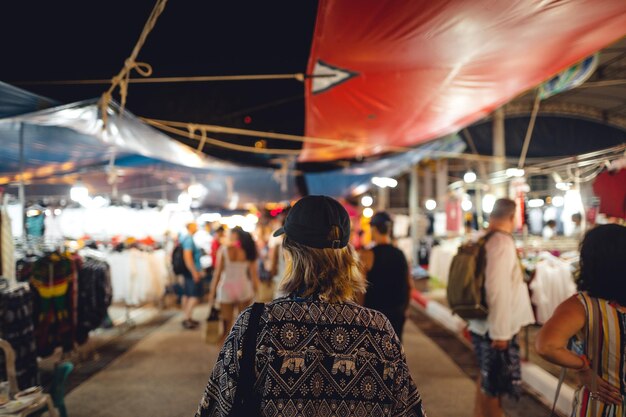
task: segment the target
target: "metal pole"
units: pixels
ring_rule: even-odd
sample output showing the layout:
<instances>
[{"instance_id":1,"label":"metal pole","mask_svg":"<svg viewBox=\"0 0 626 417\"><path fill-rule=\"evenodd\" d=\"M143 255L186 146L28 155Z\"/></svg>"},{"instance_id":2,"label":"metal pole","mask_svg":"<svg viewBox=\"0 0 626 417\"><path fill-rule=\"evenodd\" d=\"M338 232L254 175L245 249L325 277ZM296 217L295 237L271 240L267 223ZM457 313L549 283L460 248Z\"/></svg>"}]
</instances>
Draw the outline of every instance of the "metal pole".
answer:
<instances>
[{"instance_id":1,"label":"metal pole","mask_svg":"<svg viewBox=\"0 0 626 417\"><path fill-rule=\"evenodd\" d=\"M437 211L445 211L445 207L447 199L448 187L448 161L441 159L437 161L436 184L436 193Z\"/></svg>"},{"instance_id":2,"label":"metal pole","mask_svg":"<svg viewBox=\"0 0 626 417\"><path fill-rule=\"evenodd\" d=\"M419 214L419 201L418 196L419 190L418 165L415 165L411 171L410 179L409 200L410 226L411 224L410 232L412 245L411 260L413 266L419 265L419 258L418 254L419 242L418 224Z\"/></svg>"},{"instance_id":3,"label":"metal pole","mask_svg":"<svg viewBox=\"0 0 626 417\"><path fill-rule=\"evenodd\" d=\"M493 155L495 158L492 163L492 172L497 172L504 171L506 167L505 162L506 151L505 144L505 116L503 108L498 108L493 114L493 124L492 128L493 134ZM498 198L505 197L507 193L506 190L506 184L499 184L494 187L494 193Z\"/></svg>"},{"instance_id":4,"label":"metal pole","mask_svg":"<svg viewBox=\"0 0 626 417\"><path fill-rule=\"evenodd\" d=\"M476 209L478 228L479 231L483 229L484 225L484 216L482 204L483 193L482 192L482 186L480 183L475 189Z\"/></svg>"},{"instance_id":5,"label":"metal pole","mask_svg":"<svg viewBox=\"0 0 626 417\"><path fill-rule=\"evenodd\" d=\"M377 209L379 211L384 211L387 209L388 203L388 197L389 195L388 188L384 188L380 187L378 188Z\"/></svg>"},{"instance_id":6,"label":"metal pole","mask_svg":"<svg viewBox=\"0 0 626 417\"><path fill-rule=\"evenodd\" d=\"M24 182L25 168L24 139L24 125L21 121L19 129L19 159L20 157L19 163L20 177L18 185L18 196L22 209L22 230L24 235L26 234L25 213L25 205L26 201L25 196L25 186Z\"/></svg>"}]
</instances>

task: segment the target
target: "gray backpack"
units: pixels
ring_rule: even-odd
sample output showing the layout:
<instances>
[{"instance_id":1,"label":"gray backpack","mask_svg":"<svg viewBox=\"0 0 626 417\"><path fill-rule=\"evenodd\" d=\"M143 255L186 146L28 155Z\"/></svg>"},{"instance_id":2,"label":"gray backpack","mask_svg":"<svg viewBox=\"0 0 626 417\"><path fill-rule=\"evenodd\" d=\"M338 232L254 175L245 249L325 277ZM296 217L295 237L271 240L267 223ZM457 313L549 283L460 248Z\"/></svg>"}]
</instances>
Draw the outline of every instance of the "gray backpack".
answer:
<instances>
[{"instance_id":1,"label":"gray backpack","mask_svg":"<svg viewBox=\"0 0 626 417\"><path fill-rule=\"evenodd\" d=\"M469 242L461 246L452 261L450 269L447 290L447 299L451 310L465 320L474 319L486 319L488 314L488 310L485 298L485 278L486 256L485 244L495 232L488 233L476 242Z\"/></svg>"}]
</instances>

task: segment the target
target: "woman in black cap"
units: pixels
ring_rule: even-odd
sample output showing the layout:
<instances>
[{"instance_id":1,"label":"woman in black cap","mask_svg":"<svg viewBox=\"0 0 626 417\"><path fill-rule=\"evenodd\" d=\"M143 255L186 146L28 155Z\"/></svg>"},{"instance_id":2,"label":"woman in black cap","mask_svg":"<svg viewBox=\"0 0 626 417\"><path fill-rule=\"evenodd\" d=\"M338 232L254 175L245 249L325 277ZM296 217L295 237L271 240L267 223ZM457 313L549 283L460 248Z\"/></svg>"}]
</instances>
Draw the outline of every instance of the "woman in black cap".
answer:
<instances>
[{"instance_id":1,"label":"woman in black cap","mask_svg":"<svg viewBox=\"0 0 626 417\"><path fill-rule=\"evenodd\" d=\"M348 243L350 232L350 220L347 212L336 200L323 196L309 196L298 201L291 210L283 226L274 235L284 234L283 247L287 265L281 288L288 296L265 305L257 304L245 310L236 321L219 355L197 412L196 417L244 415L274 416L279 414L286 417L339 415L344 416L424 416L421 398L410 375L402 346L387 318L379 312L362 307L353 302L357 295L365 291L365 280L354 250Z\"/></svg>"}]
</instances>

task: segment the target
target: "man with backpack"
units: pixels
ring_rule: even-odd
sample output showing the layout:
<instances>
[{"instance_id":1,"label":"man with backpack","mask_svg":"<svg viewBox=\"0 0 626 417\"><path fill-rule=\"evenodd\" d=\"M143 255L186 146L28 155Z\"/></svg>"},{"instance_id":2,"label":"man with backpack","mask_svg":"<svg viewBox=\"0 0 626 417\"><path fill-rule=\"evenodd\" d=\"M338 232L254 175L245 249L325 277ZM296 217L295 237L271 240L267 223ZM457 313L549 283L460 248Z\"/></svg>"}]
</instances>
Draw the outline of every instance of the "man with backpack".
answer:
<instances>
[{"instance_id":1,"label":"man with backpack","mask_svg":"<svg viewBox=\"0 0 626 417\"><path fill-rule=\"evenodd\" d=\"M525 326L535 322L527 286L524 280L523 273L512 234L515 227L516 202L508 199L498 199L495 204L489 220L490 224L486 233L475 242L467 243L460 248L452 263L448 288L448 300L453 311L469 321L469 328L480 368L474 413L474 417L501 417L503 413L500 397L505 394L518 397L521 391L521 367L517 333Z\"/></svg>"},{"instance_id":2,"label":"man with backpack","mask_svg":"<svg viewBox=\"0 0 626 417\"><path fill-rule=\"evenodd\" d=\"M200 323L192 318L193 311L202 296L202 285L201 280L204 275L200 260L202 253L195 243L193 237L198 230L198 226L194 221L186 225L188 231L187 235L182 236L179 243L180 247L176 248L174 252L173 259L174 269L177 274L181 274L184 278L184 282L182 303L184 318L182 324L185 329L195 329ZM182 252L182 264L180 257L181 250Z\"/></svg>"}]
</instances>

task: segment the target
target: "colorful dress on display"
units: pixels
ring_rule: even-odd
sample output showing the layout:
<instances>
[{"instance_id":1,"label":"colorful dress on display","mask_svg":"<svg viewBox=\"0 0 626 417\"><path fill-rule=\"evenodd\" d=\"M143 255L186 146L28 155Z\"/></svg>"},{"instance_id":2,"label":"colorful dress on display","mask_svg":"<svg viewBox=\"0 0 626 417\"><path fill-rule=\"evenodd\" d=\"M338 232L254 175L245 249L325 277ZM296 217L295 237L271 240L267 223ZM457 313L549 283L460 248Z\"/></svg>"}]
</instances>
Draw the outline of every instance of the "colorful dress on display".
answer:
<instances>
[{"instance_id":1,"label":"colorful dress on display","mask_svg":"<svg viewBox=\"0 0 626 417\"><path fill-rule=\"evenodd\" d=\"M626 398L626 309L622 307L603 299L597 299L599 303L601 329L597 329L600 340L599 355L599 376L621 390L622 398ZM626 404L624 401L620 406L606 404L597 400L597 413L591 410L590 390L582 386L576 393L573 413L573 417L626 417ZM584 342L586 355L588 355L592 331L591 327L594 323L592 301L591 297L585 293L581 292L577 296L586 309L588 328Z\"/></svg>"},{"instance_id":2,"label":"colorful dress on display","mask_svg":"<svg viewBox=\"0 0 626 417\"><path fill-rule=\"evenodd\" d=\"M72 313L75 302L74 295L76 271L74 261L66 254L52 253L40 259L34 264L31 272L30 281L35 297L35 307L34 316L37 345L39 355L43 357L53 354L55 347L62 346L64 351L72 350L74 342L74 329L75 321Z\"/></svg>"}]
</instances>

